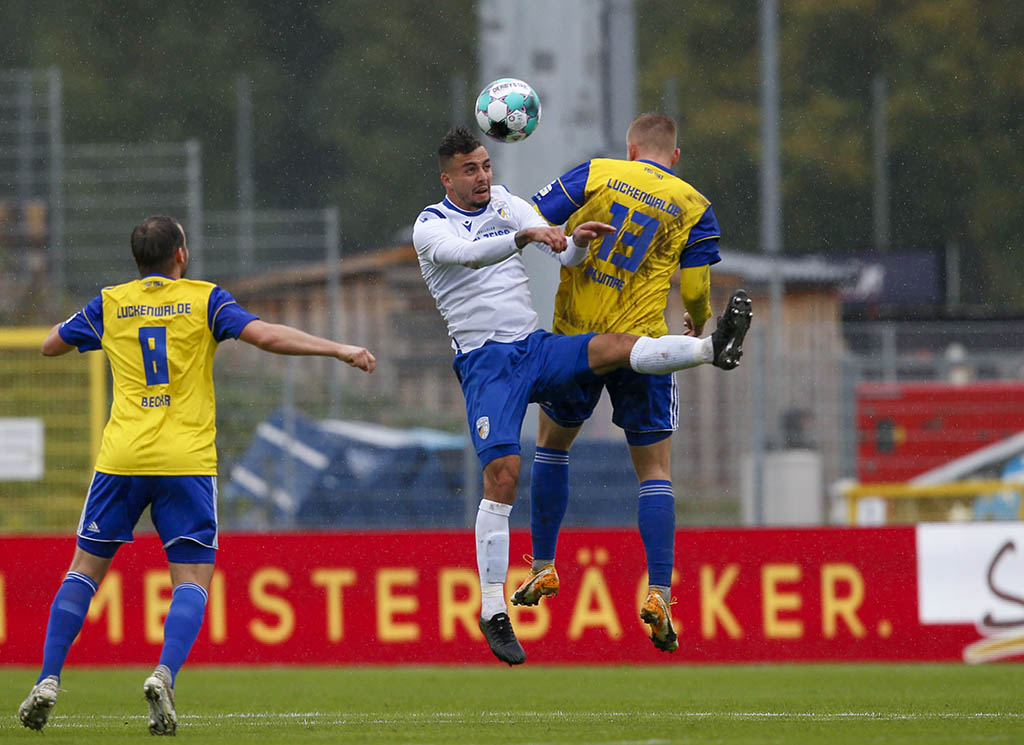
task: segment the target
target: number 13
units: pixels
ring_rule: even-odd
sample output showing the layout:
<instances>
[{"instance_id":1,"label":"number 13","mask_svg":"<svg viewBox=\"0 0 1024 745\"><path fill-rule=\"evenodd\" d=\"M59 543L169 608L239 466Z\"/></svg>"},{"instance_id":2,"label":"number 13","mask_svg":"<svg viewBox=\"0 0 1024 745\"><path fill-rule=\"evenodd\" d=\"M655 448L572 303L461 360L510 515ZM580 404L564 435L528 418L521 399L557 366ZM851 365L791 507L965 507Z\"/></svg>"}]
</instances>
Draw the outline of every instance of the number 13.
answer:
<instances>
[{"instance_id":1,"label":"number 13","mask_svg":"<svg viewBox=\"0 0 1024 745\"><path fill-rule=\"evenodd\" d=\"M604 236L596 257L631 272L635 272L640 265L661 222L656 218L634 210L629 222L641 228L640 234L625 231L623 227L630 209L617 201L611 204L611 217L610 224L615 228L617 239L613 241ZM631 247L631 251L627 253L623 247Z\"/></svg>"}]
</instances>

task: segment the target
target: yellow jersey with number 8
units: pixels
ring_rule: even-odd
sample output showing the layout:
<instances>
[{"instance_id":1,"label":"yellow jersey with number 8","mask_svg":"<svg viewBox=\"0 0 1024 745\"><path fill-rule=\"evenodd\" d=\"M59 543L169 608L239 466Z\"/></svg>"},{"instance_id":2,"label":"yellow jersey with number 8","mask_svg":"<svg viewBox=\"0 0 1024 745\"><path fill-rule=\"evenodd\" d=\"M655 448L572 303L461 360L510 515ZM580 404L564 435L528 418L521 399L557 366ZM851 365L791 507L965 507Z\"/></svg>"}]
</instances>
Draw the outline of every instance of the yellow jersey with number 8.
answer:
<instances>
[{"instance_id":1,"label":"yellow jersey with number 8","mask_svg":"<svg viewBox=\"0 0 1024 745\"><path fill-rule=\"evenodd\" d=\"M102 290L101 294L59 328L62 339L82 351L102 348L108 358L113 378L113 399L95 468L99 472L121 475L217 475L215 396L213 378L213 360L219 340L237 337L248 322L257 318L240 307L230 294L210 282L151 275Z\"/></svg>"}]
</instances>

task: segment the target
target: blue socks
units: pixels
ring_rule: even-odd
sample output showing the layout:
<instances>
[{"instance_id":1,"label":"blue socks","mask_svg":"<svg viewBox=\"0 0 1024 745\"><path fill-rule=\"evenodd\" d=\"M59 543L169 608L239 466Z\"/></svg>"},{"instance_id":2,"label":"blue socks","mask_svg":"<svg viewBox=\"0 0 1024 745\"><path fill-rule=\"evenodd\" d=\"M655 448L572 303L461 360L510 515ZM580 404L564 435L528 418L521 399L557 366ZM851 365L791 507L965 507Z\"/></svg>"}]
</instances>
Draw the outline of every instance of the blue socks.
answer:
<instances>
[{"instance_id":1,"label":"blue socks","mask_svg":"<svg viewBox=\"0 0 1024 745\"><path fill-rule=\"evenodd\" d=\"M670 587L673 568L675 520L674 498L671 481L663 480L649 480L640 483L638 511L638 527L645 549L649 575L649 585Z\"/></svg>"},{"instance_id":2,"label":"blue socks","mask_svg":"<svg viewBox=\"0 0 1024 745\"><path fill-rule=\"evenodd\" d=\"M531 515L530 523L533 554L536 560L542 560L546 563L554 560L559 530L567 509L569 497L569 480L568 451L537 447L531 473Z\"/></svg>"},{"instance_id":3,"label":"blue socks","mask_svg":"<svg viewBox=\"0 0 1024 745\"><path fill-rule=\"evenodd\" d=\"M51 605L44 646L43 663L37 683L51 675L59 678L70 647L81 629L97 586L93 579L82 573L68 572ZM194 583L183 583L174 588L170 608L164 626L164 644L159 663L168 667L172 675L172 681L185 660L198 634L203 621L208 596L206 590Z\"/></svg>"},{"instance_id":4,"label":"blue socks","mask_svg":"<svg viewBox=\"0 0 1024 745\"><path fill-rule=\"evenodd\" d=\"M171 604L164 626L164 641L159 664L164 665L170 670L172 678L172 688L178 671L183 664L198 634L204 619L208 595L205 589L194 583L186 582L176 586L173 591Z\"/></svg>"},{"instance_id":5,"label":"blue socks","mask_svg":"<svg viewBox=\"0 0 1024 745\"><path fill-rule=\"evenodd\" d=\"M44 645L43 666L37 683L52 675L59 679L69 648L80 631L88 611L91 600L97 589L97 585L93 579L84 574L76 572L68 572L56 594L51 606Z\"/></svg>"}]
</instances>

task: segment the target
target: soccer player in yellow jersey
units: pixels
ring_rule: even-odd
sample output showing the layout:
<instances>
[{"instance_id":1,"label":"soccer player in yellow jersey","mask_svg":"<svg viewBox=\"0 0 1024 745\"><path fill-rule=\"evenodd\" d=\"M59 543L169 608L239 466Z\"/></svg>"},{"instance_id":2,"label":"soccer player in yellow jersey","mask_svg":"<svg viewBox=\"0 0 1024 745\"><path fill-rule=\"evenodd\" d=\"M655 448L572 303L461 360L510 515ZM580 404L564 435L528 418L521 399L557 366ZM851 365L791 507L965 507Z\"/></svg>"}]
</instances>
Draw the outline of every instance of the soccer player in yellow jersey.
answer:
<instances>
[{"instance_id":1,"label":"soccer player in yellow jersey","mask_svg":"<svg viewBox=\"0 0 1024 745\"><path fill-rule=\"evenodd\" d=\"M172 601L164 625L164 641L159 664L142 686L149 705L149 731L156 735L175 735L174 681L202 625L217 545L217 468L213 360L219 341L236 338L276 354L329 356L370 373L377 362L368 350L316 337L289 326L267 323L244 310L229 293L214 284L184 278L190 259L183 228L172 218L157 216L145 219L131 232L131 250L142 278L107 288L71 318L53 328L41 346L45 356L102 349L110 362L114 384L112 407L77 531L77 545L69 570L52 603L44 645L43 664L37 683L19 709L20 722L32 729L42 729L56 700L61 670L69 648L81 628L93 596L121 545L132 541L133 528L147 505L166 553L173 585Z\"/></svg>"},{"instance_id":2,"label":"soccer player in yellow jersey","mask_svg":"<svg viewBox=\"0 0 1024 745\"><path fill-rule=\"evenodd\" d=\"M661 114L646 114L633 121L627 133L627 159L593 159L567 172L532 197L538 212L552 224L566 223L567 232L582 221L599 220L611 224L617 231L591 243L587 259L579 266L562 268L555 308L553 331L562 334L621 332L657 337L667 334L665 311L671 278L679 267L686 334L700 337L711 314L709 267L720 260L718 251L719 227L709 200L671 171L680 156L675 121ZM542 402L535 460L531 477L531 530L534 557L531 575L512 597L515 605L535 605L543 595L556 595L559 585L554 563L558 532L569 500L568 452L584 421L590 417L603 389L607 389L613 406L613 422L624 429L639 483L638 523L647 558L650 588L641 613L656 648L670 653L679 648L670 613L673 563L674 507L670 465L671 435L677 426L678 404L674 374L645 375L624 368L599 378L582 397ZM731 370L738 363L751 315L749 298L741 289L732 296L724 320L735 330L733 343L716 365Z\"/></svg>"}]
</instances>

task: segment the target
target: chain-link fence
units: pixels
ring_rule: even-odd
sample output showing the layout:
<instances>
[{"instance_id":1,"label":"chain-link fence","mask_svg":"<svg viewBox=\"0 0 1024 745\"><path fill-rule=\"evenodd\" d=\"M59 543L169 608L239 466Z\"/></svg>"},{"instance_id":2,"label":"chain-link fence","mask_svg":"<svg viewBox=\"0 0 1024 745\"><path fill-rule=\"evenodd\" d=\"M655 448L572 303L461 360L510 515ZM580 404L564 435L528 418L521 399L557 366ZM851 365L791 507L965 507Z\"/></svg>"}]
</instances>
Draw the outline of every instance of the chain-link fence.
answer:
<instances>
[{"instance_id":1,"label":"chain-link fence","mask_svg":"<svg viewBox=\"0 0 1024 745\"><path fill-rule=\"evenodd\" d=\"M61 85L59 71L52 70L0 70L0 315L16 314L28 304L39 303L53 313L60 305L60 289L63 285L63 227L60 213L62 177Z\"/></svg>"}]
</instances>

